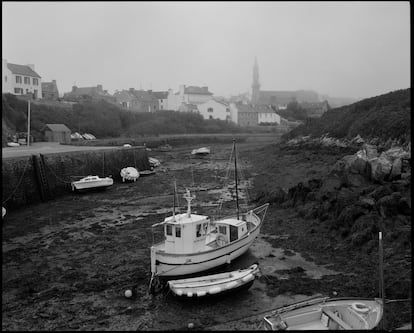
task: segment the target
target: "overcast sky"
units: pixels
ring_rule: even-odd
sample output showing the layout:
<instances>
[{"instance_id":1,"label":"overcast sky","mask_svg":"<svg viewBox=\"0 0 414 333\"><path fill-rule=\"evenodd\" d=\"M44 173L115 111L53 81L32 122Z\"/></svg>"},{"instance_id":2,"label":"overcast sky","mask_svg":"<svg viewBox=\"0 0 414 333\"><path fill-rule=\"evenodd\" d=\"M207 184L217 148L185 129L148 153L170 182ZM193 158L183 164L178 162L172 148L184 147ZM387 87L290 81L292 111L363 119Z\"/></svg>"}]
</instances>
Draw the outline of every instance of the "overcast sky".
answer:
<instances>
[{"instance_id":1,"label":"overcast sky","mask_svg":"<svg viewBox=\"0 0 414 333\"><path fill-rule=\"evenodd\" d=\"M214 95L228 96L251 91L253 63L256 56L259 66L261 90L291 90L308 89L334 97L372 97L391 91L410 87L410 5L409 1L370 2L71 2L12 2L2 1L2 57L9 62L19 64L32 64L44 83L56 79L60 93L68 92L75 83L79 88L100 84L111 93L132 87L138 89L165 91L170 88L177 91L180 84L200 86L207 86Z\"/></svg>"}]
</instances>

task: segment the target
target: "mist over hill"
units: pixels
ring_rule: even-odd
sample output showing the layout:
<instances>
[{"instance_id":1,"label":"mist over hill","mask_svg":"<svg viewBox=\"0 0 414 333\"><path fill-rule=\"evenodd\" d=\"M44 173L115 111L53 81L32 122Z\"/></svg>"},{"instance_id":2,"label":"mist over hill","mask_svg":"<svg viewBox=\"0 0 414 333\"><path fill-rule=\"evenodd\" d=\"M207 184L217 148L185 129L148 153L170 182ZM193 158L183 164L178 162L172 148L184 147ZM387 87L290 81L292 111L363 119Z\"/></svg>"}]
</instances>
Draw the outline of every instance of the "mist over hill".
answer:
<instances>
[{"instance_id":1,"label":"mist over hill","mask_svg":"<svg viewBox=\"0 0 414 333\"><path fill-rule=\"evenodd\" d=\"M335 138L346 138L351 139L358 135L366 139L370 139L377 138L381 140L395 139L404 142L410 141L411 129L411 88L395 91L375 97L365 99L349 105L329 110L318 119L310 118L306 120L304 124L297 127L282 137L287 140L299 136L306 136L319 137L325 134Z\"/></svg>"}]
</instances>

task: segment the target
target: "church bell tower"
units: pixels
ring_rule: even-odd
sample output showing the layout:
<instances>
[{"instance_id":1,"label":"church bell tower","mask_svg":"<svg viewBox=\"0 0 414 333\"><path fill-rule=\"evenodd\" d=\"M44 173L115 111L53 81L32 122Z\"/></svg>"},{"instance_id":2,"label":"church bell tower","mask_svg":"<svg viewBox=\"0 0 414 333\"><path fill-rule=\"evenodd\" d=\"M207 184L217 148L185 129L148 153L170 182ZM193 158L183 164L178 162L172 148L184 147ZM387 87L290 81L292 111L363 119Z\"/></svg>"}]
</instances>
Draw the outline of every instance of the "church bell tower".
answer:
<instances>
[{"instance_id":1,"label":"church bell tower","mask_svg":"<svg viewBox=\"0 0 414 333\"><path fill-rule=\"evenodd\" d=\"M252 104L257 104L259 100L260 89L259 76L259 71L257 62L257 58L255 56L255 61L253 69L253 76L252 91L252 95L251 100Z\"/></svg>"}]
</instances>

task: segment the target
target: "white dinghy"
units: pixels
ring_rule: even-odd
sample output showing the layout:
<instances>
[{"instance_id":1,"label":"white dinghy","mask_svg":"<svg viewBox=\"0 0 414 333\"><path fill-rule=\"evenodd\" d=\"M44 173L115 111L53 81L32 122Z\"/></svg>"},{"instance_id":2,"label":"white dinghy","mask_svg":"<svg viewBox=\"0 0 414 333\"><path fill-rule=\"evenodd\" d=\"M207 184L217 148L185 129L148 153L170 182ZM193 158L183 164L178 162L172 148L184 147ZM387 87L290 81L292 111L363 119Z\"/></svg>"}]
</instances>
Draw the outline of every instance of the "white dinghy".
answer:
<instances>
[{"instance_id":1,"label":"white dinghy","mask_svg":"<svg viewBox=\"0 0 414 333\"><path fill-rule=\"evenodd\" d=\"M377 298L371 299L349 298L332 298L326 297L307 300L277 309L269 315L264 317L265 329L268 330L367 330L374 329L379 323L383 314L383 303L381 299Z\"/></svg>"},{"instance_id":2,"label":"white dinghy","mask_svg":"<svg viewBox=\"0 0 414 333\"><path fill-rule=\"evenodd\" d=\"M239 212L238 198L237 171L235 171L237 213L232 216L222 217L212 221L209 216L195 214L191 214L191 201L195 198L187 188L184 197L187 201L187 212L182 214L176 214L174 209L172 216L167 217L161 222L153 225L152 227L163 226L164 240L151 246L151 275L150 290L153 281L162 278L169 278L183 276L206 271L231 262L246 252L259 234L269 204L267 203L243 213ZM232 153L236 157L235 145L234 143ZM237 170L237 164L235 159L235 170ZM175 206L175 194L174 196L174 208Z\"/></svg>"},{"instance_id":3,"label":"white dinghy","mask_svg":"<svg viewBox=\"0 0 414 333\"><path fill-rule=\"evenodd\" d=\"M102 178L98 176L93 176L89 175L89 176L83 178L77 181L72 181L71 183L72 191L78 190L77 191L92 189L97 189L101 188L103 189L113 185L113 179L110 177L106 177Z\"/></svg>"},{"instance_id":4,"label":"white dinghy","mask_svg":"<svg viewBox=\"0 0 414 333\"><path fill-rule=\"evenodd\" d=\"M197 149L192 150L191 154L194 155L205 155L210 154L210 148L206 147L202 147Z\"/></svg>"},{"instance_id":5,"label":"white dinghy","mask_svg":"<svg viewBox=\"0 0 414 333\"><path fill-rule=\"evenodd\" d=\"M257 264L254 264L246 269L241 269L234 271L198 277L178 280L172 280L168 281L168 285L171 291L177 296L181 296L190 298L193 297L200 297L228 293L228 292L250 287L259 273L259 269Z\"/></svg>"}]
</instances>

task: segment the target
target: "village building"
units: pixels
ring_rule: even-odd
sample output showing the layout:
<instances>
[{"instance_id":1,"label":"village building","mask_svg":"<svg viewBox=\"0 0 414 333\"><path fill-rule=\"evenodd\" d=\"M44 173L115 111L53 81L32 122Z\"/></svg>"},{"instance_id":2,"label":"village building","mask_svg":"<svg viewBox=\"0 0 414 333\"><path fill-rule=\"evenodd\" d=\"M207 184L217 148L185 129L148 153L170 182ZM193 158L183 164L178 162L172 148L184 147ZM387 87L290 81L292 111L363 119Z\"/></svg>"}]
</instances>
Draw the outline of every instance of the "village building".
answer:
<instances>
[{"instance_id":1,"label":"village building","mask_svg":"<svg viewBox=\"0 0 414 333\"><path fill-rule=\"evenodd\" d=\"M178 92L174 93L172 89L169 89L168 93L167 104L169 110L173 110L178 111L182 103L198 105L206 102L212 99L213 94L209 91L207 86L201 87L180 85Z\"/></svg>"},{"instance_id":2,"label":"village building","mask_svg":"<svg viewBox=\"0 0 414 333\"><path fill-rule=\"evenodd\" d=\"M218 101L214 99L212 99L204 103L198 105L198 109L200 114L202 115L204 119L217 119L221 120L230 121L231 119L230 106L229 104L222 101Z\"/></svg>"},{"instance_id":3,"label":"village building","mask_svg":"<svg viewBox=\"0 0 414 333\"><path fill-rule=\"evenodd\" d=\"M168 110L168 91L161 91L157 92L153 92L153 94L158 101L158 109L161 110Z\"/></svg>"},{"instance_id":4,"label":"village building","mask_svg":"<svg viewBox=\"0 0 414 333\"><path fill-rule=\"evenodd\" d=\"M188 103L181 103L177 111L184 112L200 113L197 105L196 104Z\"/></svg>"},{"instance_id":5,"label":"village building","mask_svg":"<svg viewBox=\"0 0 414 333\"><path fill-rule=\"evenodd\" d=\"M308 102L303 102L299 104L301 108L305 110L307 114L307 116L313 118L317 118L321 117L324 113L330 109L330 107L327 101L322 101L324 102L316 102L312 103Z\"/></svg>"},{"instance_id":6,"label":"village building","mask_svg":"<svg viewBox=\"0 0 414 333\"><path fill-rule=\"evenodd\" d=\"M47 100L58 100L59 98L59 92L57 87L56 80L52 80L52 82L43 82L41 83L42 91L42 99Z\"/></svg>"},{"instance_id":7,"label":"village building","mask_svg":"<svg viewBox=\"0 0 414 333\"><path fill-rule=\"evenodd\" d=\"M239 103L230 103L230 108L231 120L240 126L247 127L263 125L272 125L276 126L286 122L286 120L279 115L271 106L263 105L258 105Z\"/></svg>"},{"instance_id":8,"label":"village building","mask_svg":"<svg viewBox=\"0 0 414 333\"><path fill-rule=\"evenodd\" d=\"M33 64L23 65L8 63L6 59L3 59L2 64L2 93L8 93L16 95L27 96L34 99L41 99L42 95L41 76L35 71L35 67Z\"/></svg>"},{"instance_id":9,"label":"village building","mask_svg":"<svg viewBox=\"0 0 414 333\"><path fill-rule=\"evenodd\" d=\"M157 96L161 94L151 92L153 90L144 91L146 90L137 90L133 88L128 89L130 90L115 91L114 96L116 103L121 105L125 109L133 111L142 112L157 112L160 108L160 103Z\"/></svg>"},{"instance_id":10,"label":"village building","mask_svg":"<svg viewBox=\"0 0 414 333\"><path fill-rule=\"evenodd\" d=\"M71 143L71 131L66 125L62 124L46 124L44 130L44 134L47 142Z\"/></svg>"},{"instance_id":11,"label":"village building","mask_svg":"<svg viewBox=\"0 0 414 333\"><path fill-rule=\"evenodd\" d=\"M288 91L272 91L260 90L259 71L257 60L255 57L255 61L253 69L253 78L251 99L251 103L255 105L270 105L279 108L286 108L289 103L295 101L299 103L307 102L310 103L320 102L319 96L316 92L308 90Z\"/></svg>"},{"instance_id":12,"label":"village building","mask_svg":"<svg viewBox=\"0 0 414 333\"><path fill-rule=\"evenodd\" d=\"M64 94L63 99L66 101L76 102L83 101L92 101L105 100L109 102L115 102L115 98L110 94L109 94L107 90L103 90L103 85L98 85L95 87L81 87L73 86L72 91Z\"/></svg>"}]
</instances>

